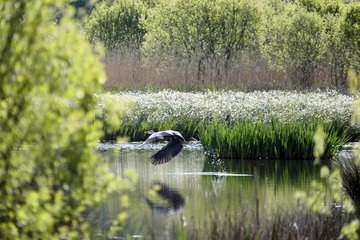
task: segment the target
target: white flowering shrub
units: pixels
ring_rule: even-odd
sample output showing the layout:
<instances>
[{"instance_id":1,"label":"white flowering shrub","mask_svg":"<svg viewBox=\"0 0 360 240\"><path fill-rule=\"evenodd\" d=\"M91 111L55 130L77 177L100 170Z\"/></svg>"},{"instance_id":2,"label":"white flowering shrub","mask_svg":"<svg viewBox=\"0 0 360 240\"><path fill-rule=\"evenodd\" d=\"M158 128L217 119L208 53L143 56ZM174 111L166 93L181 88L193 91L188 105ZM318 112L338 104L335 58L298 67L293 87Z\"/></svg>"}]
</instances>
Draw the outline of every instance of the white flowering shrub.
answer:
<instances>
[{"instance_id":1,"label":"white flowering shrub","mask_svg":"<svg viewBox=\"0 0 360 240\"><path fill-rule=\"evenodd\" d=\"M102 98L110 98L113 103L120 102L123 98L134 102L136 107L127 111L126 120L139 123L139 121L158 122L170 119L175 119L180 122L188 119L207 122L215 119L229 123L233 123L237 121L246 121L268 123L272 121L277 121L282 123L305 122L312 121L331 122L335 121L346 125L350 123L351 117L351 105L354 99L350 96L341 94L335 91L302 93L294 91L255 91L250 93L226 91L212 92L210 91L201 93L183 92L165 90L157 93L137 92L127 92L116 94L109 94L105 96L100 96L100 102Z\"/></svg>"}]
</instances>

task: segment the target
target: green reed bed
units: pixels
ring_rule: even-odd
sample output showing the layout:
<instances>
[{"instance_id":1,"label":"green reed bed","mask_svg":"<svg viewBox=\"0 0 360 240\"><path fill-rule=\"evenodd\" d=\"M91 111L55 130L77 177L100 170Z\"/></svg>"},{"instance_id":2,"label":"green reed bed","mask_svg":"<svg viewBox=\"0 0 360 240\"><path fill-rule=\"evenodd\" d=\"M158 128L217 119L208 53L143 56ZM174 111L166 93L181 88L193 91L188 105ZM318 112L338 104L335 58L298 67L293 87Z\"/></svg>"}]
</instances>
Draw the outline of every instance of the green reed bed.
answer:
<instances>
[{"instance_id":1,"label":"green reed bed","mask_svg":"<svg viewBox=\"0 0 360 240\"><path fill-rule=\"evenodd\" d=\"M293 91L256 91L247 93L230 91L206 92L181 92L169 90L164 90L159 92L123 92L116 94L107 93L99 96L98 117L104 119L104 127L107 128L106 115L106 102L110 102L112 107L123 109L124 102L133 102L125 110L121 118L121 127L115 131L107 131L104 140L114 140L120 136L128 136L131 141L141 141L145 139L144 131L151 129L158 130L174 129L180 131L186 139L193 137L201 141L208 152L222 158L268 158L307 159L312 158L313 146L313 136L318 125L322 125L327 135L325 156L329 158L344 142L356 139L359 135L359 126L351 126L351 108L353 97L341 94L335 91L305 93Z\"/></svg>"},{"instance_id":2,"label":"green reed bed","mask_svg":"<svg viewBox=\"0 0 360 240\"><path fill-rule=\"evenodd\" d=\"M200 138L205 148L208 152L213 153L218 157L224 158L245 159L259 159L263 158L280 159L313 159L313 138L318 126L322 124L326 134L325 138L326 146L324 158L329 158L344 144L349 140L349 137L342 131L327 122L324 126L321 122L303 123L274 123L266 124L258 122L241 122L230 125L215 122L210 124L200 131Z\"/></svg>"}]
</instances>

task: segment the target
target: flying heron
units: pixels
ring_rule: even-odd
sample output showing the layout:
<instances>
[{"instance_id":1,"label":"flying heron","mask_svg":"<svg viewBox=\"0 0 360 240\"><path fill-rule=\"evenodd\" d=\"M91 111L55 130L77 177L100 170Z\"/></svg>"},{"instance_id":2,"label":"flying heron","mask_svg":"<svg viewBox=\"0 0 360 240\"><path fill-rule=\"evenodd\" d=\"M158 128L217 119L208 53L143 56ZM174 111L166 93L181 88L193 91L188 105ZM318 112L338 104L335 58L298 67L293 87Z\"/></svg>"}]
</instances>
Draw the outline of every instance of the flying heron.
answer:
<instances>
[{"instance_id":1,"label":"flying heron","mask_svg":"<svg viewBox=\"0 0 360 240\"><path fill-rule=\"evenodd\" d=\"M152 130L145 132L151 135L140 145L140 147L148 143L158 142L158 141L162 140L166 140L169 142L164 147L153 155L151 157L151 163L155 165L165 163L169 161L179 153L182 149L185 142L185 140L181 134L178 131L170 130L156 132Z\"/></svg>"}]
</instances>

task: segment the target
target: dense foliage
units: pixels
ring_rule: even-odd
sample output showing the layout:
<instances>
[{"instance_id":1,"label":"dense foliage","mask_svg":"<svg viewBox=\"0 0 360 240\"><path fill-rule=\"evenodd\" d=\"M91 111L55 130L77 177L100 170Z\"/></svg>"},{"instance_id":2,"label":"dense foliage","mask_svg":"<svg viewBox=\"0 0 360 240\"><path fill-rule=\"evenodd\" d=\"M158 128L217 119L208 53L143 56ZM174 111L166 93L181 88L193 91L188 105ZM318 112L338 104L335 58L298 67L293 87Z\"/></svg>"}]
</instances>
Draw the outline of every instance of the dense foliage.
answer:
<instances>
[{"instance_id":1,"label":"dense foliage","mask_svg":"<svg viewBox=\"0 0 360 240\"><path fill-rule=\"evenodd\" d=\"M266 37L268 42L265 46L264 49L269 59L270 64L274 63L275 67L279 67L285 69L291 76L292 80L297 80L304 86L308 85L325 53L329 36L326 32L325 20L317 13L296 5L287 6L279 12L274 12L270 22L268 21Z\"/></svg>"},{"instance_id":2,"label":"dense foliage","mask_svg":"<svg viewBox=\"0 0 360 240\"><path fill-rule=\"evenodd\" d=\"M195 72L199 80L203 80L205 73L211 70L216 76L212 76L218 80L226 77L230 68L235 60L243 59L258 47L261 16L259 7L251 1L246 0L238 1L219 0L211 1L196 0L187 2L181 1L174 1L170 4L166 1L162 1L154 8L149 11L150 13L144 24L147 31L144 47L144 52L153 56L171 56L178 59L183 60L186 66L185 71L190 71L191 65L196 64Z\"/></svg>"},{"instance_id":3,"label":"dense foliage","mask_svg":"<svg viewBox=\"0 0 360 240\"><path fill-rule=\"evenodd\" d=\"M66 10L64 1L0 1L0 56L0 133L1 137L0 150L0 235L2 239L88 239L90 229L86 217L89 210L97 205L117 186L115 177L108 173L108 168L98 161L94 149L101 135L101 124L94 121L93 105L95 102L94 93L99 91L105 78L100 60L92 53L92 48L81 35L70 17L64 15L58 24L54 23L54 12L60 9Z\"/></svg>"},{"instance_id":4,"label":"dense foliage","mask_svg":"<svg viewBox=\"0 0 360 240\"><path fill-rule=\"evenodd\" d=\"M85 27L90 41L101 41L109 49L137 49L141 46L145 32L140 23L141 16L146 14L145 4L138 0L134 1L130 0L119 0L117 1L104 1L100 2L92 13L91 17Z\"/></svg>"},{"instance_id":5,"label":"dense foliage","mask_svg":"<svg viewBox=\"0 0 360 240\"><path fill-rule=\"evenodd\" d=\"M109 49L128 47L132 40L131 48L143 52L143 58L138 60L140 66L146 66L143 71L149 72L149 68L156 68L156 76L152 81L170 77L173 82L184 79L186 84L197 82L206 86L229 84L237 86L255 85L262 81L262 86L298 86L302 87L319 86L346 87L347 73L349 68L360 69L359 56L360 47L359 42L359 3L339 0L299 0L295 1L267 0L252 1L216 0L209 1L205 0L185 1L180 0L168 1L164 0L152 1L139 0L135 1L117 1L105 0L96 6L87 23L87 36L93 41L99 40ZM128 81L139 81L139 79L128 77Z\"/></svg>"}]
</instances>

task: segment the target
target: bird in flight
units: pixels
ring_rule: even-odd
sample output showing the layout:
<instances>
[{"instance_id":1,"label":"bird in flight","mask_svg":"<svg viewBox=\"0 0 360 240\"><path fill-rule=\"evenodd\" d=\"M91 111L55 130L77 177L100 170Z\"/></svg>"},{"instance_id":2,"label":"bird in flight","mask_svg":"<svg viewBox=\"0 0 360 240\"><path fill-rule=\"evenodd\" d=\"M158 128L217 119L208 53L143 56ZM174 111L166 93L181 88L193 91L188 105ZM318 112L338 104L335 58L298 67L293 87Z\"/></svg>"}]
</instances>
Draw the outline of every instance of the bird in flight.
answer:
<instances>
[{"instance_id":1,"label":"bird in flight","mask_svg":"<svg viewBox=\"0 0 360 240\"><path fill-rule=\"evenodd\" d=\"M170 130L156 132L152 130L145 132L151 135L140 145L140 147L146 144L151 143L157 142L162 140L166 140L169 142L164 147L153 155L151 157L151 163L155 165L161 164L169 161L179 153L182 149L185 142L185 140L181 134L178 131Z\"/></svg>"}]
</instances>

